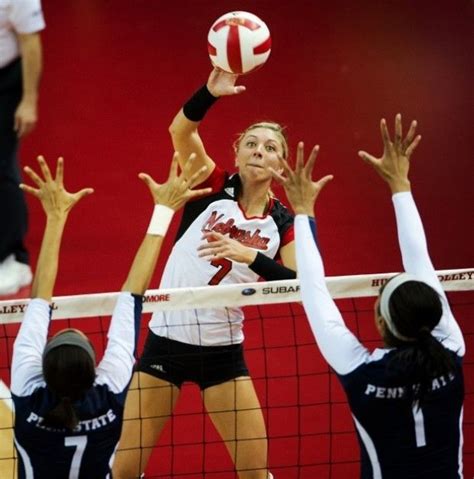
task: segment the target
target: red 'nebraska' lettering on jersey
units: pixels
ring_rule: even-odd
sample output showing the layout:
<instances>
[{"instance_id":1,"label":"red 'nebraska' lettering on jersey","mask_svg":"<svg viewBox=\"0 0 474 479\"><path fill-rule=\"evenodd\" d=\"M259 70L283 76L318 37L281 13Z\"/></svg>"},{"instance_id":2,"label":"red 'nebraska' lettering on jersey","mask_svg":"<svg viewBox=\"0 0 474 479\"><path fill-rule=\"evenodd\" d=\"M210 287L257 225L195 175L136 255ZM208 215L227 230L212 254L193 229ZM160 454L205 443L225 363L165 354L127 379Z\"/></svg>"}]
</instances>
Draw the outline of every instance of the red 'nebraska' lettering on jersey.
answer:
<instances>
[{"instance_id":1,"label":"red 'nebraska' lettering on jersey","mask_svg":"<svg viewBox=\"0 0 474 479\"><path fill-rule=\"evenodd\" d=\"M256 229L253 233L247 230L235 226L235 219L231 218L224 222L219 222L220 219L224 217L223 213L219 215L217 211L213 211L201 230L204 232L217 232L224 235L228 234L231 239L235 239L245 246L251 247L255 249L263 250L267 250L267 246L270 239L269 237L260 236L261 229Z\"/></svg>"},{"instance_id":2,"label":"red 'nebraska' lettering on jersey","mask_svg":"<svg viewBox=\"0 0 474 479\"><path fill-rule=\"evenodd\" d=\"M260 277L245 264L223 258L217 261L199 257L197 248L207 240L203 236L203 232L217 232L238 241L243 245L258 251L272 259L278 258L280 248L294 240L293 217L284 206L275 198L271 198L266 212L260 216L248 216L240 206L238 200L241 187L240 178L237 174L229 177L228 173L216 168L209 178L198 187L212 187L212 194L186 203L173 248L163 271L160 288L196 287L211 284L229 284L256 282ZM177 311L159 311L154 313L149 325L154 334L185 343L206 346L215 346L241 343L243 339L242 323L243 314L240 308L208 308Z\"/></svg>"}]
</instances>

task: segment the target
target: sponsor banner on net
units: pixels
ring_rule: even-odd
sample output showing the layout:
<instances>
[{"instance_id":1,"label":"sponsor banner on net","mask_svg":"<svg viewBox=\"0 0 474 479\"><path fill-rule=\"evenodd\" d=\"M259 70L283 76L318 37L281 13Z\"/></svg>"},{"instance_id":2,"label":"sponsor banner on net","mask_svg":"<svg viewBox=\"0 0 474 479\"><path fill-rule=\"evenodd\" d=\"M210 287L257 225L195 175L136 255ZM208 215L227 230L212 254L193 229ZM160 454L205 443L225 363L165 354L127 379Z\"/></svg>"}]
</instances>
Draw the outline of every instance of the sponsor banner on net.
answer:
<instances>
[{"instance_id":1,"label":"sponsor banner on net","mask_svg":"<svg viewBox=\"0 0 474 479\"><path fill-rule=\"evenodd\" d=\"M301 301L299 286L299 280L283 280L285 281L264 282L183 288L173 288L147 291L144 298L143 311L147 313L160 310L177 310L201 308L219 308ZM52 303L52 320L60 319L108 316L112 314L119 292L55 297ZM397 273L372 274L332 277L326 277L328 289L334 299L377 296L381 286ZM437 271L438 277L446 291L463 291L474 290L474 268ZM14 300L0 301L0 324L20 322L26 310L29 300Z\"/></svg>"}]
</instances>

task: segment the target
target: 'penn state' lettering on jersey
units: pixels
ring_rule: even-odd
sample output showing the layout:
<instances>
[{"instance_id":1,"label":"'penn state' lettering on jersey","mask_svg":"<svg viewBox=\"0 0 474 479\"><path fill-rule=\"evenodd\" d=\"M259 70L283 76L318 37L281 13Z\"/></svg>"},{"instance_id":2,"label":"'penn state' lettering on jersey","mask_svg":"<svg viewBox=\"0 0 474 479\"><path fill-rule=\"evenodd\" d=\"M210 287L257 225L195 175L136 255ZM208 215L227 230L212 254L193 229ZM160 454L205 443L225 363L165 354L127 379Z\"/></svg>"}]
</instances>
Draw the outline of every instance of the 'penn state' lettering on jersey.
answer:
<instances>
[{"instance_id":1,"label":"'penn state' lettering on jersey","mask_svg":"<svg viewBox=\"0 0 474 479\"><path fill-rule=\"evenodd\" d=\"M79 421L79 424L74 428L73 432L75 433L85 431L89 431L98 429L108 425L115 421L117 419L117 415L114 413L113 409L109 409L107 412L99 416L84 420ZM57 429L48 427L43 424L44 418L38 415L31 411L30 414L26 421L27 422L35 425L35 427L49 431L66 431L63 429Z\"/></svg>"},{"instance_id":2,"label":"'penn state' lettering on jersey","mask_svg":"<svg viewBox=\"0 0 474 479\"><path fill-rule=\"evenodd\" d=\"M163 272L160 288L204 286L210 284L226 284L245 283L258 281L259 277L245 264L234 262L227 259L212 261L199 257L197 248L203 241L203 232L216 231L231 238L272 258L278 257L280 248L294 239L293 216L275 197L271 199L267 212L261 216L248 217L240 207L238 199L241 186L240 177L236 174L229 177L227 173L216 167L212 174L200 187L212 187L213 192L209 195L186 204L173 249ZM151 330L157 335L189 344L213 346L241 343L243 339L242 325L243 313L239 308L223 308L217 309L175 311L162 311L154 313L150 323Z\"/></svg>"},{"instance_id":3,"label":"'penn state' lettering on jersey","mask_svg":"<svg viewBox=\"0 0 474 479\"><path fill-rule=\"evenodd\" d=\"M383 387L368 383L365 391L365 395L381 399L396 399L408 397L410 392L407 387L403 386ZM449 373L448 377L440 376L433 379L430 390L433 391L449 385L457 377ZM418 390L420 385L415 384L410 388L414 391Z\"/></svg>"}]
</instances>

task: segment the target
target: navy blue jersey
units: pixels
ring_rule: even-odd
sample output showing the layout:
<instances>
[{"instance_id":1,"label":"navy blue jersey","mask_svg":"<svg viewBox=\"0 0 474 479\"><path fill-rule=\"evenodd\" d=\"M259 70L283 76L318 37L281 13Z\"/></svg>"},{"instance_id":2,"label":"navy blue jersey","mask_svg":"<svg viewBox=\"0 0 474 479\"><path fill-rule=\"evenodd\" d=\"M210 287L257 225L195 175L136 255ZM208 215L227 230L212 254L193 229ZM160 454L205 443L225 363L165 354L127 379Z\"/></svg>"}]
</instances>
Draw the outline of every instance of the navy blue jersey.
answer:
<instances>
[{"instance_id":1,"label":"navy blue jersey","mask_svg":"<svg viewBox=\"0 0 474 479\"><path fill-rule=\"evenodd\" d=\"M461 422L464 392L462 369L462 359L453 352L458 366L456 373L448 377L442 376L432 379L432 390L427 399L420 404L413 402L410 398L410 385L403 385L403 379L388 373L387 365L395 351L386 349L377 351L363 364L350 373L339 377L347 396L357 433L361 451L361 478L408 479L457 479L461 477L459 459L462 437Z\"/></svg>"},{"instance_id":2,"label":"navy blue jersey","mask_svg":"<svg viewBox=\"0 0 474 479\"><path fill-rule=\"evenodd\" d=\"M371 353L365 348L346 326L338 309L329 294L324 278L324 269L321 257L314 242L307 216L299 215L295 219L297 263L304 306L317 343L324 357L336 372L346 393L359 440L361 453L361 479L462 479L462 417L464 390L462 368L462 361L465 351L464 339L450 308L429 256L423 228L416 206L410 193L404 192L393 195L401 254L405 271L413 274L434 288L440 296L444 312L432 334L455 359L457 366L455 373L448 377L432 378L431 390L421 404L414 403L410 398L411 392L416 385L408 384L387 366L394 353L394 349L377 349Z\"/></svg>"},{"instance_id":3,"label":"navy blue jersey","mask_svg":"<svg viewBox=\"0 0 474 479\"><path fill-rule=\"evenodd\" d=\"M135 350L143 298L123 292L119 297L110 324L107 347L103 357L96 369L96 379L93 386L81 401L74 404L80 421L75 430L51 429L42 424L44 415L56 405L58 400L46 386L42 372L42 354L46 343L50 316L49 303L41 299L33 299L29 305L14 345L11 388L15 411L14 435L19 460L18 479L102 479L111 478L111 467L121 432L125 398L132 374Z\"/></svg>"}]
</instances>

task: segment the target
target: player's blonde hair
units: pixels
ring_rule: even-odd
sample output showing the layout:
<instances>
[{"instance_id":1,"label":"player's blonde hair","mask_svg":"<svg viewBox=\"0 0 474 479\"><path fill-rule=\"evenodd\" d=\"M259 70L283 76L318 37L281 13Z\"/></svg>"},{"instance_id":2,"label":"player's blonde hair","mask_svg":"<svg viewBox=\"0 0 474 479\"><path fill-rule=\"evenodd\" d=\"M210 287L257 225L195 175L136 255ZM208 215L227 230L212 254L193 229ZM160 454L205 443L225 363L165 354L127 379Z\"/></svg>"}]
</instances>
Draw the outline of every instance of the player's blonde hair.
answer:
<instances>
[{"instance_id":1,"label":"player's blonde hair","mask_svg":"<svg viewBox=\"0 0 474 479\"><path fill-rule=\"evenodd\" d=\"M249 131L258 128L265 128L270 130L276 133L280 141L282 147L283 153L283 158L286 159L288 158L288 141L286 132L285 127L276 122L270 121L263 121L252 124L248 127L242 132L238 134L237 138L233 144L234 151L237 152L241 141Z\"/></svg>"}]
</instances>

